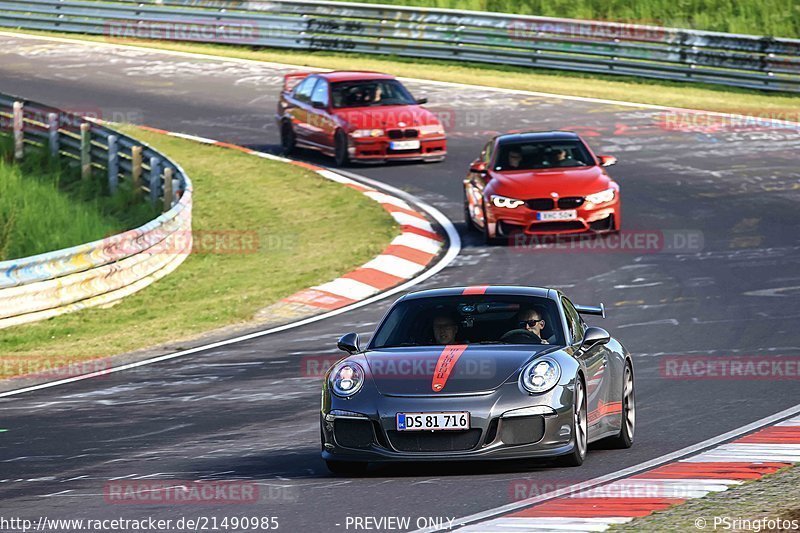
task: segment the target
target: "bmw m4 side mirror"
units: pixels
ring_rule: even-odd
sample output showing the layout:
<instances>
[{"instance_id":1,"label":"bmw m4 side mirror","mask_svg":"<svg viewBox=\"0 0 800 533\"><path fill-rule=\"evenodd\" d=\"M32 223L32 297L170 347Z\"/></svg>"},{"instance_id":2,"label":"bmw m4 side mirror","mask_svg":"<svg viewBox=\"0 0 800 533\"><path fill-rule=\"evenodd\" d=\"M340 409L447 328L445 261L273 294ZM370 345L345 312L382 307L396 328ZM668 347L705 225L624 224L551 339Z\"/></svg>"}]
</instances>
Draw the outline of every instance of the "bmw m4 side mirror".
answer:
<instances>
[{"instance_id":1,"label":"bmw m4 side mirror","mask_svg":"<svg viewBox=\"0 0 800 533\"><path fill-rule=\"evenodd\" d=\"M352 332L344 335L338 340L337 344L337 348L348 353L352 355L361 351L360 344L359 336L356 332Z\"/></svg>"},{"instance_id":2,"label":"bmw m4 side mirror","mask_svg":"<svg viewBox=\"0 0 800 533\"><path fill-rule=\"evenodd\" d=\"M486 165L484 161L479 160L475 160L470 166L470 172L479 174L484 175L487 173Z\"/></svg>"},{"instance_id":3,"label":"bmw m4 side mirror","mask_svg":"<svg viewBox=\"0 0 800 533\"><path fill-rule=\"evenodd\" d=\"M599 161L601 166L606 167L613 165L617 163L617 159L615 156L605 155L601 155L597 157Z\"/></svg>"},{"instance_id":4,"label":"bmw m4 side mirror","mask_svg":"<svg viewBox=\"0 0 800 533\"><path fill-rule=\"evenodd\" d=\"M608 343L610 339L610 334L604 329L597 327L589 327L585 332L583 340L579 350L583 351L588 350L594 346Z\"/></svg>"},{"instance_id":5,"label":"bmw m4 side mirror","mask_svg":"<svg viewBox=\"0 0 800 533\"><path fill-rule=\"evenodd\" d=\"M421 97L423 98L417 98L416 101L417 104L422 105L428 103L428 99L425 97Z\"/></svg>"},{"instance_id":6,"label":"bmw m4 side mirror","mask_svg":"<svg viewBox=\"0 0 800 533\"><path fill-rule=\"evenodd\" d=\"M325 109L328 107L327 106L324 102L318 101L313 101L312 103L312 107L316 109Z\"/></svg>"}]
</instances>

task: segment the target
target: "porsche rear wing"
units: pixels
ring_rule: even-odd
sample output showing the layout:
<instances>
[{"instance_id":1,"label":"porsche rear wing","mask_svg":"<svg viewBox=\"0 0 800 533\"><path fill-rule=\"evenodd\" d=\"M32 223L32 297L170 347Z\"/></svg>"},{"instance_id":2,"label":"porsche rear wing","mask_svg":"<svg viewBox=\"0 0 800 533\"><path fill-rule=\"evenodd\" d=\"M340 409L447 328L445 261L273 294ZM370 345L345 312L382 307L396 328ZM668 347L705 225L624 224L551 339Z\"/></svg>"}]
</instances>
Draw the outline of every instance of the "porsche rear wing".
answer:
<instances>
[{"instance_id":1,"label":"porsche rear wing","mask_svg":"<svg viewBox=\"0 0 800 533\"><path fill-rule=\"evenodd\" d=\"M290 73L285 75L284 78L283 91L287 92L291 91L294 87L304 79L312 73L308 72L298 72L296 73Z\"/></svg>"},{"instance_id":2,"label":"porsche rear wing","mask_svg":"<svg viewBox=\"0 0 800 533\"><path fill-rule=\"evenodd\" d=\"M595 315L600 316L605 319L605 308L602 302L599 306L595 306L575 305L575 309L581 314L590 315Z\"/></svg>"}]
</instances>

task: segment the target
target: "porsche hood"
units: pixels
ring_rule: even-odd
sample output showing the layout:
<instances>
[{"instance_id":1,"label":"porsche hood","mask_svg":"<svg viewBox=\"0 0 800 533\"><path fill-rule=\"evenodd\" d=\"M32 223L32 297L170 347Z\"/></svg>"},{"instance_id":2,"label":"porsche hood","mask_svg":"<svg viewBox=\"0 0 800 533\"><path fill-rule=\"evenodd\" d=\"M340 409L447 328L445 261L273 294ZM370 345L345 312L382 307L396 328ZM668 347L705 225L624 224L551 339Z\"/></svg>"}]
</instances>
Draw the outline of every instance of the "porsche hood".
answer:
<instances>
[{"instance_id":1,"label":"porsche hood","mask_svg":"<svg viewBox=\"0 0 800 533\"><path fill-rule=\"evenodd\" d=\"M405 348L390 348L370 351L365 353L371 377L380 394L397 396L477 393L496 389L514 375L520 367L535 356L552 351L558 347L543 345L507 346L501 345L450 345L442 346Z\"/></svg>"}]
</instances>

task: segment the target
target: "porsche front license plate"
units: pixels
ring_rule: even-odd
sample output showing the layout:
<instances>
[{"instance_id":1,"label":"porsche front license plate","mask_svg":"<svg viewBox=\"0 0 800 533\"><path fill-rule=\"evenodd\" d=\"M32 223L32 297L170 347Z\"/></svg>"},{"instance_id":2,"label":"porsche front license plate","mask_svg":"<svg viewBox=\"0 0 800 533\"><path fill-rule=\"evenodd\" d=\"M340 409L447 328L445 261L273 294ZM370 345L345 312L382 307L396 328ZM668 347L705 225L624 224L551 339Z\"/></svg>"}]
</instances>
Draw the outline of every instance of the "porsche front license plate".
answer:
<instances>
[{"instance_id":1,"label":"porsche front license plate","mask_svg":"<svg viewBox=\"0 0 800 533\"><path fill-rule=\"evenodd\" d=\"M425 431L448 430L465 430L470 428L470 412L429 412L427 413L397 413L396 421L398 431Z\"/></svg>"},{"instance_id":2,"label":"porsche front license plate","mask_svg":"<svg viewBox=\"0 0 800 533\"><path fill-rule=\"evenodd\" d=\"M577 214L576 210L565 210L561 211L541 212L537 213L537 219L542 221L565 220L572 220L577 218Z\"/></svg>"},{"instance_id":3,"label":"porsche front license plate","mask_svg":"<svg viewBox=\"0 0 800 533\"><path fill-rule=\"evenodd\" d=\"M414 150L420 148L420 140L409 140L407 141L390 141L390 149L395 150Z\"/></svg>"}]
</instances>

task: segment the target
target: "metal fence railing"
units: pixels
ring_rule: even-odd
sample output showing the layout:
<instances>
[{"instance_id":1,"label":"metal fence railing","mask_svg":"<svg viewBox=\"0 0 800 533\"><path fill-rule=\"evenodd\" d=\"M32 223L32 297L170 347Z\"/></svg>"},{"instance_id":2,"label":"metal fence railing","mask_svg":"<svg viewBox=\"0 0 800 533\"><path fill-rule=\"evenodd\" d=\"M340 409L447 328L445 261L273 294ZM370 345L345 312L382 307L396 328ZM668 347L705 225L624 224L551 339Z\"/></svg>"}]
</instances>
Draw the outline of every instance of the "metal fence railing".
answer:
<instances>
[{"instance_id":1,"label":"metal fence railing","mask_svg":"<svg viewBox=\"0 0 800 533\"><path fill-rule=\"evenodd\" d=\"M505 14L367 4L311 1L120 0L112 3L87 0L48 0L0 1L0 26L105 35L112 40L143 38L285 48L314 51L325 50L418 57L699 82L776 91L800 92L800 40L614 23Z\"/></svg>"},{"instance_id":2,"label":"metal fence railing","mask_svg":"<svg viewBox=\"0 0 800 533\"><path fill-rule=\"evenodd\" d=\"M14 158L21 161L29 150L38 148L80 166L82 179L97 179L98 172L107 181L112 195L121 182L130 180L133 191L140 191L152 202L163 207L163 214L141 227L86 244L29 257L0 262L0 329L47 318L86 307L111 303L146 286L177 268L191 251L192 183L179 165L143 143L112 129L52 107L0 94L0 129L13 134Z\"/></svg>"}]
</instances>

